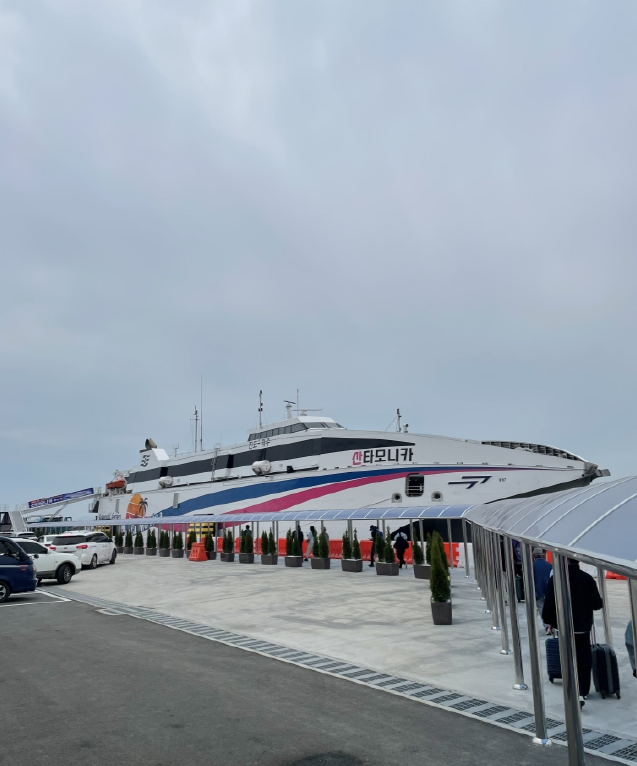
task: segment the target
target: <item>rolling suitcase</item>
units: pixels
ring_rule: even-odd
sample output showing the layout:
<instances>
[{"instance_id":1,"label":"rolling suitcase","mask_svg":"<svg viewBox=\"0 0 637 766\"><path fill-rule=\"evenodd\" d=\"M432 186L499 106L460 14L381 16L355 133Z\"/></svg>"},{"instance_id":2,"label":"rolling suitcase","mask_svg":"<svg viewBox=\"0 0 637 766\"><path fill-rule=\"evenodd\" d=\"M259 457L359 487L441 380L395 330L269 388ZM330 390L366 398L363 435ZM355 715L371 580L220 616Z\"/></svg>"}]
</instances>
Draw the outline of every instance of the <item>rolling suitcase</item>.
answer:
<instances>
[{"instance_id":1,"label":"rolling suitcase","mask_svg":"<svg viewBox=\"0 0 637 766\"><path fill-rule=\"evenodd\" d=\"M553 683L554 679L562 679L560 656L559 651L559 641L557 637L548 637L545 642L547 663L547 669L549 681Z\"/></svg>"},{"instance_id":2,"label":"rolling suitcase","mask_svg":"<svg viewBox=\"0 0 637 766\"><path fill-rule=\"evenodd\" d=\"M615 694L617 699L620 699L620 685L617 660L616 655L612 647L604 644L593 643L591 647L592 655L592 666L593 680L595 688L601 695L603 699L608 695Z\"/></svg>"}]
</instances>

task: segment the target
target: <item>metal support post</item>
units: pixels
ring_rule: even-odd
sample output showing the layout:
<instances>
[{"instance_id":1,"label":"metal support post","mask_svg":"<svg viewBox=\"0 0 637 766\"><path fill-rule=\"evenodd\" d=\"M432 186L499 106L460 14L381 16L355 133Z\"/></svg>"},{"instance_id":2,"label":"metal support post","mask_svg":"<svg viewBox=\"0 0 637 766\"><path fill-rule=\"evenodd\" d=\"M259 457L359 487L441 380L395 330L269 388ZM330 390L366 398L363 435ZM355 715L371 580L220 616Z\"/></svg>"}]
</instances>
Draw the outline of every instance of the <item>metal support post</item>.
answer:
<instances>
[{"instance_id":1,"label":"metal support post","mask_svg":"<svg viewBox=\"0 0 637 766\"><path fill-rule=\"evenodd\" d=\"M414 557L413 553L414 549L414 528L413 519L409 519L410 531L410 539L412 558L412 567L414 564Z\"/></svg>"},{"instance_id":2,"label":"metal support post","mask_svg":"<svg viewBox=\"0 0 637 766\"><path fill-rule=\"evenodd\" d=\"M382 520L382 532L383 538L385 541L386 537L386 523L384 517Z\"/></svg>"},{"instance_id":3,"label":"metal support post","mask_svg":"<svg viewBox=\"0 0 637 766\"><path fill-rule=\"evenodd\" d=\"M603 620L605 643L612 647L613 643L608 600L606 582L606 573L603 568L597 567L598 584L598 588L603 601L602 616Z\"/></svg>"},{"instance_id":4,"label":"metal support post","mask_svg":"<svg viewBox=\"0 0 637 766\"><path fill-rule=\"evenodd\" d=\"M527 622L527 629L529 641L531 675L536 733L532 743L547 746L552 744L547 733L541 655L536 613L537 607L536 603L532 556L532 549L530 544L522 542L521 546Z\"/></svg>"},{"instance_id":5,"label":"metal support post","mask_svg":"<svg viewBox=\"0 0 637 766\"><path fill-rule=\"evenodd\" d=\"M582 734L581 713L579 701L579 687L575 654L574 632L571 605L570 585L568 575L568 562L566 557L560 554L554 554L553 567L559 637L559 649L562 672L565 715L568 748L569 766L585 766L585 758Z\"/></svg>"},{"instance_id":6,"label":"metal support post","mask_svg":"<svg viewBox=\"0 0 637 766\"><path fill-rule=\"evenodd\" d=\"M468 551L467 526L467 521L463 517L462 521L463 541L465 561L465 577L468 578L470 577L470 569ZM475 571L475 562L474 564L474 573Z\"/></svg>"},{"instance_id":7,"label":"metal support post","mask_svg":"<svg viewBox=\"0 0 637 766\"><path fill-rule=\"evenodd\" d=\"M448 517L447 522L447 528L449 548L449 559L448 563L450 572L453 568L453 549L451 523L451 521Z\"/></svg>"},{"instance_id":8,"label":"metal support post","mask_svg":"<svg viewBox=\"0 0 637 766\"><path fill-rule=\"evenodd\" d=\"M515 587L515 581L514 560L512 546L512 541L509 537L504 537L504 542L507 578L507 585L509 593L509 610L511 626L511 641L514 659L515 681L512 689L519 690L527 690L528 688L524 680L524 675L522 653L520 641L518 614L518 605Z\"/></svg>"},{"instance_id":9,"label":"metal support post","mask_svg":"<svg viewBox=\"0 0 637 766\"><path fill-rule=\"evenodd\" d=\"M504 588L504 582L502 566L502 561L500 541L500 535L494 533L493 537L495 552L496 570L495 574L496 578L496 586L499 612L500 614L500 623L502 647L500 653L507 655L511 654L508 631L505 607Z\"/></svg>"},{"instance_id":10,"label":"metal support post","mask_svg":"<svg viewBox=\"0 0 637 766\"><path fill-rule=\"evenodd\" d=\"M497 596L495 582L495 571L496 565L495 552L495 547L493 541L493 535L485 530L485 545L488 557L486 562L488 586L487 605L488 609L492 615L492 630L500 630L498 611Z\"/></svg>"}]
</instances>

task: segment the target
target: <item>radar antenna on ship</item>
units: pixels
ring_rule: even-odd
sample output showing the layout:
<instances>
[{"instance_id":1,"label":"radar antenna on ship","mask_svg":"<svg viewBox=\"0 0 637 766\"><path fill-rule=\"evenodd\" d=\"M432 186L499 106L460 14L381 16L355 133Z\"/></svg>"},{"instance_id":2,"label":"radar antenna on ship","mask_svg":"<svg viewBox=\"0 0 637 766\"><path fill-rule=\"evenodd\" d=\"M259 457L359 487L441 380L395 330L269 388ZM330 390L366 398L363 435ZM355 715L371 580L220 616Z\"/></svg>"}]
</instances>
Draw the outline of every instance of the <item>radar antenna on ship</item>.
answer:
<instances>
[{"instance_id":1,"label":"radar antenna on ship","mask_svg":"<svg viewBox=\"0 0 637 766\"><path fill-rule=\"evenodd\" d=\"M284 400L286 403L286 416L289 420L292 416L292 412L296 412L297 416L301 416L302 417L307 416L307 412L318 412L322 411L322 408L300 408L300 404L299 389L297 389L296 408L293 408L294 402L288 400Z\"/></svg>"}]
</instances>

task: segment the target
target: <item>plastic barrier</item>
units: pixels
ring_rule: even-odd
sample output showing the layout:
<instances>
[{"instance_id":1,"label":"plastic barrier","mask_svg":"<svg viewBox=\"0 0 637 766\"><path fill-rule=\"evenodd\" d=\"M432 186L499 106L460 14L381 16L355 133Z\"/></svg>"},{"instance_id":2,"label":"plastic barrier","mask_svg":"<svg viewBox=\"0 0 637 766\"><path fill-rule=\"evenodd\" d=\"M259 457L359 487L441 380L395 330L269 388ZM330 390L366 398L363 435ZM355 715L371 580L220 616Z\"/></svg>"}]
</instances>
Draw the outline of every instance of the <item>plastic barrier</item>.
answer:
<instances>
[{"instance_id":1,"label":"plastic barrier","mask_svg":"<svg viewBox=\"0 0 637 766\"><path fill-rule=\"evenodd\" d=\"M608 571L606 571L606 576L605 574L606 579L623 580L627 580L627 577Z\"/></svg>"},{"instance_id":2,"label":"plastic barrier","mask_svg":"<svg viewBox=\"0 0 637 766\"><path fill-rule=\"evenodd\" d=\"M205 549L205 544L202 542L196 542L192 544L192 545L189 557L188 557L190 561L208 561L207 555Z\"/></svg>"}]
</instances>

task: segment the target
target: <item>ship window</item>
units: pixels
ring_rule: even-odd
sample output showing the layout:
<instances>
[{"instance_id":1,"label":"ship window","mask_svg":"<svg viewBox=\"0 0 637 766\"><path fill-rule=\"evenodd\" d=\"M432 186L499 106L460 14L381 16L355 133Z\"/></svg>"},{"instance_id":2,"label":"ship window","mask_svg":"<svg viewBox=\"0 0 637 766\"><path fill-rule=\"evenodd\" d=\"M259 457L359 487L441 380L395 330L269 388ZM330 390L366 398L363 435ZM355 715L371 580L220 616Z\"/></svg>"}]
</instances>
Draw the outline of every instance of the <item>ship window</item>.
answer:
<instances>
[{"instance_id":1,"label":"ship window","mask_svg":"<svg viewBox=\"0 0 637 766\"><path fill-rule=\"evenodd\" d=\"M413 497L422 496L424 492L424 475L420 474L411 474L406 477L406 483L405 494L409 497Z\"/></svg>"},{"instance_id":2,"label":"ship window","mask_svg":"<svg viewBox=\"0 0 637 766\"><path fill-rule=\"evenodd\" d=\"M306 423L304 424L306 428L311 429L319 429L325 427L325 424L320 422L315 422L313 423Z\"/></svg>"},{"instance_id":3,"label":"ship window","mask_svg":"<svg viewBox=\"0 0 637 766\"><path fill-rule=\"evenodd\" d=\"M293 433L301 431L306 430L306 426L304 424L300 423L296 423L290 427L290 432Z\"/></svg>"}]
</instances>

